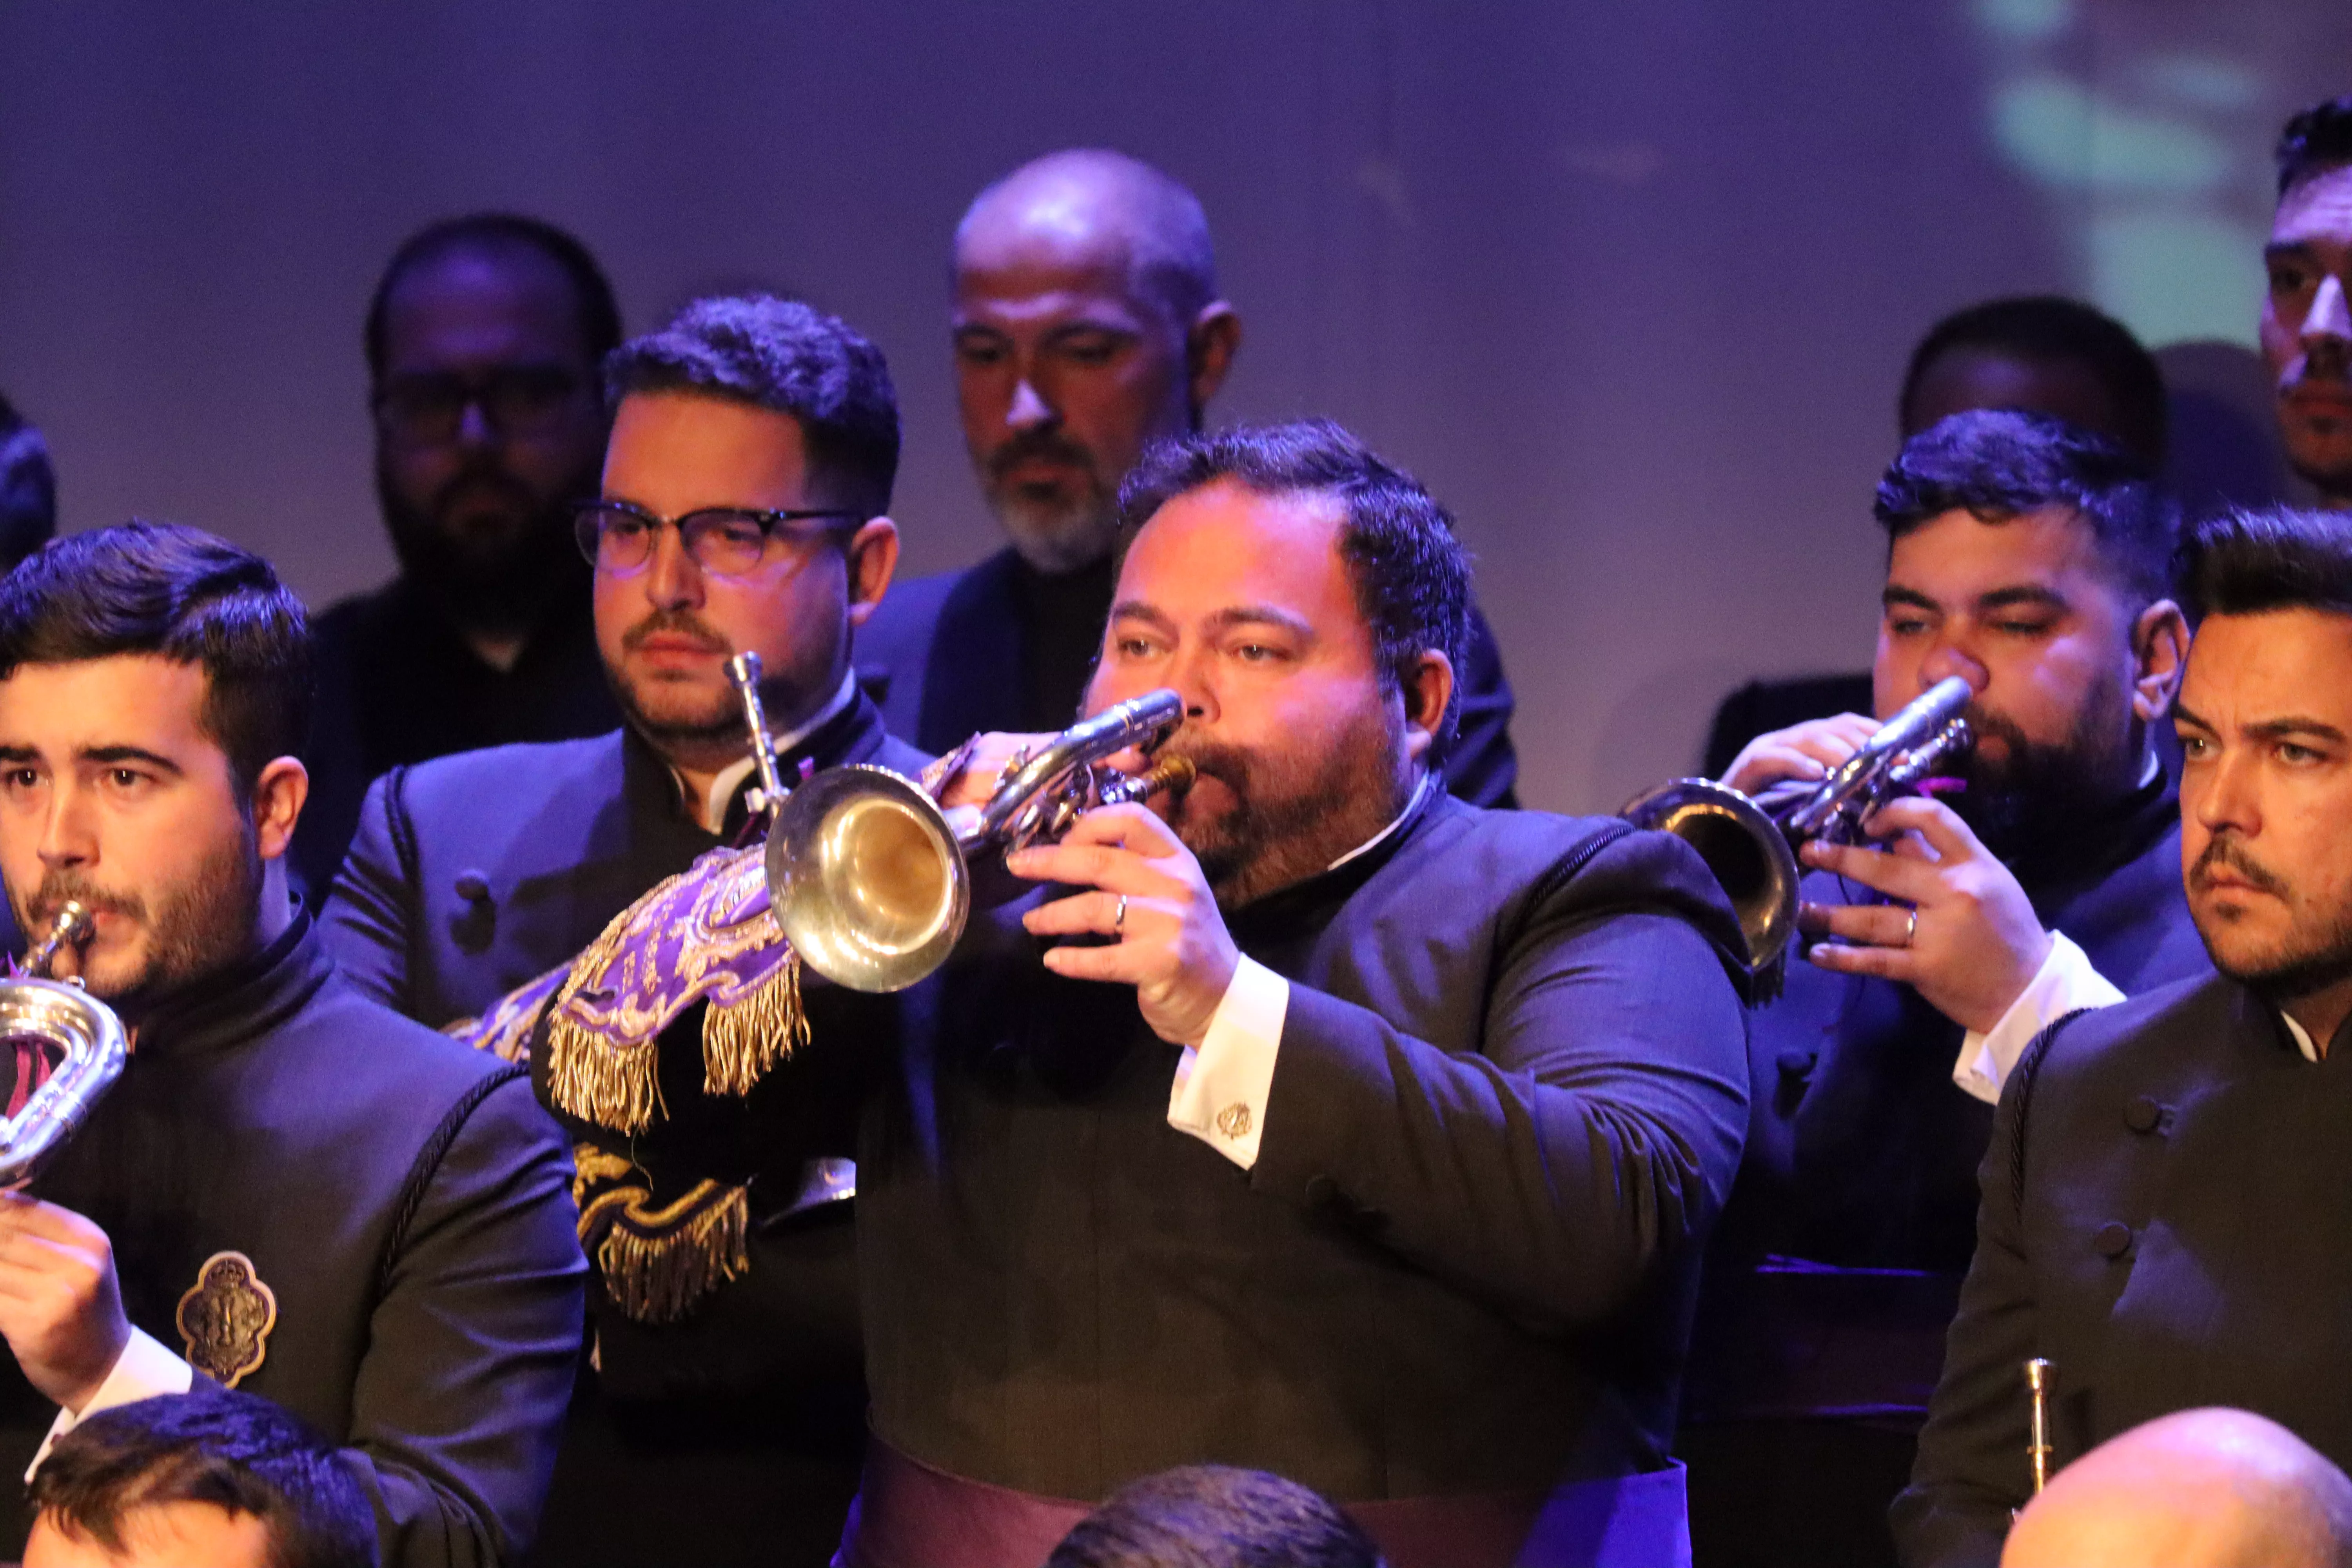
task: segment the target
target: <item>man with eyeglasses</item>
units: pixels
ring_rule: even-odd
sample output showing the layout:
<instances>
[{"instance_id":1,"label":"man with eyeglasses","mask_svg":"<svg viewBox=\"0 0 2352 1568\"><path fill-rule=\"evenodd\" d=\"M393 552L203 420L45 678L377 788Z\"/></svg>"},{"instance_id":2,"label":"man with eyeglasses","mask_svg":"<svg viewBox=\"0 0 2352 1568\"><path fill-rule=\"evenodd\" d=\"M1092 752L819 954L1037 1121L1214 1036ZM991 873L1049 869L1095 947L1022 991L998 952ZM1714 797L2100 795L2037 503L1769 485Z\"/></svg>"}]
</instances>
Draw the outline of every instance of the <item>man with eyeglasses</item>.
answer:
<instances>
[{"instance_id":1,"label":"man with eyeglasses","mask_svg":"<svg viewBox=\"0 0 2352 1568\"><path fill-rule=\"evenodd\" d=\"M571 544L572 504L593 492L607 426L596 366L621 337L613 289L589 252L570 234L532 218L485 213L435 225L408 239L388 264L370 305L366 331L378 499L401 573L386 586L337 604L313 622L320 655L320 718L308 755L314 789L293 850L294 869L316 907L341 860L369 783L390 768L461 751L516 742L573 739L607 731L617 721L593 637L586 571Z\"/></svg>"},{"instance_id":2,"label":"man with eyeglasses","mask_svg":"<svg viewBox=\"0 0 2352 1568\"><path fill-rule=\"evenodd\" d=\"M885 592L898 557L897 528L886 516L899 448L895 398L882 353L845 323L792 300L728 297L703 300L607 358L604 386L615 414L599 497L578 509L577 538L591 561L596 642L625 722L593 741L497 748L394 771L373 788L325 924L345 972L362 991L436 1026L493 1010L478 1039L509 1052L520 1044L499 998L571 961L639 895L744 833L754 764L726 661L740 651L761 656L763 703L783 773L870 762L914 773L926 759L889 737L851 674L850 637ZM599 1374L584 1384L544 1527L543 1559L570 1564L824 1561L855 1489L865 1411L848 1211L847 1130L819 1125L846 1052L750 1064L697 1044L584 1090L534 1061L534 1077L575 1138ZM887 1000L811 991L807 1006L821 1037L864 1041L894 1026ZM630 1116L631 1088L656 1111Z\"/></svg>"}]
</instances>

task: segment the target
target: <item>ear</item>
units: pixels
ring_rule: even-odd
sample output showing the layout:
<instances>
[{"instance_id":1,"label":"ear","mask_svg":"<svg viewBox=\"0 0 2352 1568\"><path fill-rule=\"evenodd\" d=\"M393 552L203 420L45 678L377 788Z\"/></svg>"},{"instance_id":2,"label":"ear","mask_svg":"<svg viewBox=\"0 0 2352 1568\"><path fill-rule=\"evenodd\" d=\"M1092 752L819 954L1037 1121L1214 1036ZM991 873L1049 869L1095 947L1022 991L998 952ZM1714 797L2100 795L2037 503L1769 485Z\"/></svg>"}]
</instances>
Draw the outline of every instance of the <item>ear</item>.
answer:
<instances>
[{"instance_id":1,"label":"ear","mask_svg":"<svg viewBox=\"0 0 2352 1568\"><path fill-rule=\"evenodd\" d=\"M1220 299L1205 307L1194 319L1186 334L1187 389L1192 425L1199 427L1204 409L1223 384L1242 339L1240 317L1231 305Z\"/></svg>"},{"instance_id":2,"label":"ear","mask_svg":"<svg viewBox=\"0 0 2352 1568\"><path fill-rule=\"evenodd\" d=\"M1449 659L1442 649L1426 648L1402 685L1408 758L1424 765L1453 696L1455 676Z\"/></svg>"},{"instance_id":3,"label":"ear","mask_svg":"<svg viewBox=\"0 0 2352 1568\"><path fill-rule=\"evenodd\" d=\"M881 602L894 574L899 551L898 534L894 521L886 516L870 519L857 530L846 547L849 623L853 628L863 626Z\"/></svg>"},{"instance_id":4,"label":"ear","mask_svg":"<svg viewBox=\"0 0 2352 1568\"><path fill-rule=\"evenodd\" d=\"M252 792L256 836L260 858L266 861L278 859L286 853L308 796L309 782L305 766L293 756L280 756L264 765Z\"/></svg>"},{"instance_id":5,"label":"ear","mask_svg":"<svg viewBox=\"0 0 2352 1568\"><path fill-rule=\"evenodd\" d=\"M2135 715L2144 723L2155 724L2168 713L2181 684L2191 636L2182 611L2173 600L2162 599L2149 605L2137 618L2133 628L2134 671L2133 705Z\"/></svg>"}]
</instances>

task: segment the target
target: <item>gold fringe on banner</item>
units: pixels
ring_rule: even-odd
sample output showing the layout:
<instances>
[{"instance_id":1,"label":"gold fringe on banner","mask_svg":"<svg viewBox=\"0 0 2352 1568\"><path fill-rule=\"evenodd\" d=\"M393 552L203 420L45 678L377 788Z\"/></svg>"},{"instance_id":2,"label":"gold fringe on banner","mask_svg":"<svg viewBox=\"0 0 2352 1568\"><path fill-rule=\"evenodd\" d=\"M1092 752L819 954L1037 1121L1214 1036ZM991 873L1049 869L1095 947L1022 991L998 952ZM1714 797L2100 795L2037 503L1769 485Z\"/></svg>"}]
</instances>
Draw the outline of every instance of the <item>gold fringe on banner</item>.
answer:
<instances>
[{"instance_id":1,"label":"gold fringe on banner","mask_svg":"<svg viewBox=\"0 0 2352 1568\"><path fill-rule=\"evenodd\" d=\"M677 1321L717 1287L740 1278L748 1270L748 1190L704 1180L677 1202L656 1210L644 1207L645 1188L625 1186L602 1194L581 1217L583 1238L593 1226L607 1230L593 1254L609 1296L631 1320L652 1325Z\"/></svg>"},{"instance_id":2,"label":"gold fringe on banner","mask_svg":"<svg viewBox=\"0 0 2352 1568\"><path fill-rule=\"evenodd\" d=\"M706 1093L740 1097L747 1095L764 1073L808 1043L811 1032L802 1002L799 959L793 954L751 994L722 1005L714 996L705 1009L702 1030Z\"/></svg>"},{"instance_id":3,"label":"gold fringe on banner","mask_svg":"<svg viewBox=\"0 0 2352 1568\"><path fill-rule=\"evenodd\" d=\"M558 1108L574 1116L624 1132L639 1132L650 1125L657 1110L666 1117L657 1082L657 1036L652 1033L622 1046L588 1029L573 1019L568 1006L579 993L604 976L623 945L635 913L679 879L673 877L614 917L594 941L572 963L550 1010L547 1030L550 1094Z\"/></svg>"}]
</instances>

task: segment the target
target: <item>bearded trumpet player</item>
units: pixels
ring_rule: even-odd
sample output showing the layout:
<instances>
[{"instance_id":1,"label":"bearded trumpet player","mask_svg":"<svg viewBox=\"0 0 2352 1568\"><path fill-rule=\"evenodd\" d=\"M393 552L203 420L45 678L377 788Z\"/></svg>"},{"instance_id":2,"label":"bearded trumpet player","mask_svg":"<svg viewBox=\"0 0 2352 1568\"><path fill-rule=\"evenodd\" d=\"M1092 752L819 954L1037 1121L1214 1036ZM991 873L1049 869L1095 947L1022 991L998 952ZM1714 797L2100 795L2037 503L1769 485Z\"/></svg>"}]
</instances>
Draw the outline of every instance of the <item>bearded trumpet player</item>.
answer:
<instances>
[{"instance_id":1,"label":"bearded trumpet player","mask_svg":"<svg viewBox=\"0 0 2352 1568\"><path fill-rule=\"evenodd\" d=\"M135 524L60 540L0 583L0 869L22 929L43 931L70 901L90 913L86 937L58 945L53 969L121 1017L131 1050L119 1079L22 1193L0 1200L0 1324L14 1370L0 1372L0 1460L21 1473L54 1434L96 1410L212 1379L275 1399L331 1437L374 1504L380 1555L386 1564L490 1563L519 1557L529 1544L551 1462L579 1331L582 1279L562 1145L531 1100L524 1075L361 999L343 985L288 885L283 858L307 790L297 752L310 700L310 645L301 608L261 560L193 530ZM14 1552L27 1524L14 1489L0 1548Z\"/></svg>"},{"instance_id":2,"label":"bearded trumpet player","mask_svg":"<svg viewBox=\"0 0 2352 1568\"><path fill-rule=\"evenodd\" d=\"M1876 493L1886 558L1874 675L1878 719L1853 714L1759 738L1726 781L1752 793L1786 780L1818 782L1896 709L1944 680L1965 679L1975 750L1949 768L1963 788L1886 805L1867 826L1877 845L1806 845L1798 949L1784 998L1755 1014L1750 1031L1751 1112L1741 1176L1710 1254L1678 1450L1693 1468L1693 1530L1700 1551L1765 1563L1885 1561L1894 1554L1885 1510L1905 1480L1976 1232L1977 1177L2002 1080L2037 1029L2054 1016L2207 970L2178 885L2179 809L2151 743L2179 682L2188 637L2167 577L2172 516L2132 459L2103 441L2041 415L1977 411L1953 416L1906 443Z\"/></svg>"}]
</instances>

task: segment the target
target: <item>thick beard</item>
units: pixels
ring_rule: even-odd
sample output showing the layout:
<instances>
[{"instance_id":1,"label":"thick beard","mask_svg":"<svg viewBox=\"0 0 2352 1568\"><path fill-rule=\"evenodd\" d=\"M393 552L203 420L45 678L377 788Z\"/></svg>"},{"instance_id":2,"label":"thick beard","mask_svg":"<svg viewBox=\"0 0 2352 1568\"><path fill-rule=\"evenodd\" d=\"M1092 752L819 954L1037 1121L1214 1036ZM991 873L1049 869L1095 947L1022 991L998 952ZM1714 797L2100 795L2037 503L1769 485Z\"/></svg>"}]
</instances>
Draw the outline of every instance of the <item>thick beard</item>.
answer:
<instances>
[{"instance_id":1,"label":"thick beard","mask_svg":"<svg viewBox=\"0 0 2352 1568\"><path fill-rule=\"evenodd\" d=\"M494 461L473 465L448 481L423 510L413 506L399 493L380 464L375 477L379 503L402 570L443 605L461 628L495 633L528 632L537 626L550 605L567 594L585 595L590 572L573 540L572 500L595 492L597 471L578 474L556 495L541 497ZM444 521L461 488L483 484L496 487L527 516L524 524L510 538L460 541Z\"/></svg>"},{"instance_id":2,"label":"thick beard","mask_svg":"<svg viewBox=\"0 0 2352 1568\"><path fill-rule=\"evenodd\" d=\"M2200 906L2192 900L2190 912L2215 968L2279 1006L2352 980L2352 907L2328 911L2323 927L2306 941L2283 942L2270 951L2225 959L2222 945ZM2193 891L2211 868L2224 866L2257 887L2294 905L2292 884L2272 868L2253 860L2227 835L2216 835L2189 871L2187 879Z\"/></svg>"},{"instance_id":3,"label":"thick beard","mask_svg":"<svg viewBox=\"0 0 2352 1568\"><path fill-rule=\"evenodd\" d=\"M2069 736L2056 744L2032 742L2009 717L1972 706L1966 715L1979 742L1957 770L1968 787L1946 801L1998 857L2006 858L2021 850L2059 840L2111 809L2119 788L2128 788L2133 726L2109 730L2100 720L2122 704L2113 679L2088 694ZM1998 763L1990 758L1982 742L1990 737L2003 741L2005 754Z\"/></svg>"},{"instance_id":4,"label":"thick beard","mask_svg":"<svg viewBox=\"0 0 2352 1568\"><path fill-rule=\"evenodd\" d=\"M1115 485L1107 483L1093 453L1053 430L1037 430L1012 437L981 464L983 491L990 509L1024 560L1040 573L1057 576L1084 568L1107 556L1116 540L1118 516ZM1042 502L1024 496L1003 477L1020 462L1040 457L1054 458L1078 468L1087 479L1082 493L1066 502Z\"/></svg>"},{"instance_id":5,"label":"thick beard","mask_svg":"<svg viewBox=\"0 0 2352 1568\"><path fill-rule=\"evenodd\" d=\"M1275 754L1202 739L1187 740L1181 731L1166 751L1190 757L1202 777L1217 779L1233 792L1237 804L1214 820L1191 820L1181 802L1171 816L1179 836L1198 859L1221 908L1236 909L1322 873L1336 858L1368 841L1403 810L1402 730L1377 712L1351 727L1318 755Z\"/></svg>"},{"instance_id":6,"label":"thick beard","mask_svg":"<svg viewBox=\"0 0 2352 1568\"><path fill-rule=\"evenodd\" d=\"M247 820L235 837L201 862L185 882L160 890L151 916L149 900L140 894L105 889L77 871L52 872L16 910L20 923L37 939L55 919L57 910L68 899L78 900L96 913L110 913L134 922L146 932L146 950L138 970L123 977L88 976L89 992L129 1019L137 1019L158 1003L236 962L250 952L258 923L263 879L251 822Z\"/></svg>"}]
</instances>

